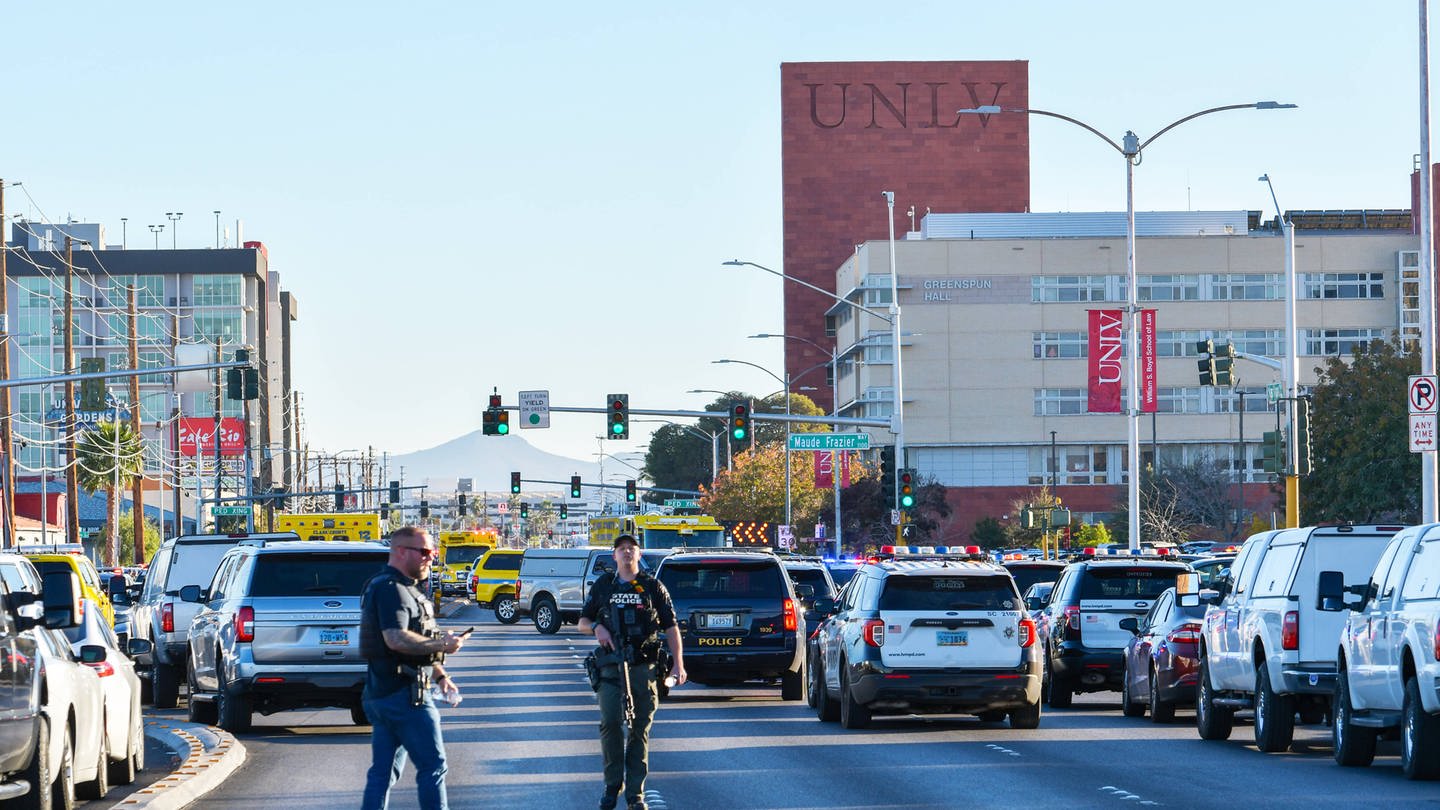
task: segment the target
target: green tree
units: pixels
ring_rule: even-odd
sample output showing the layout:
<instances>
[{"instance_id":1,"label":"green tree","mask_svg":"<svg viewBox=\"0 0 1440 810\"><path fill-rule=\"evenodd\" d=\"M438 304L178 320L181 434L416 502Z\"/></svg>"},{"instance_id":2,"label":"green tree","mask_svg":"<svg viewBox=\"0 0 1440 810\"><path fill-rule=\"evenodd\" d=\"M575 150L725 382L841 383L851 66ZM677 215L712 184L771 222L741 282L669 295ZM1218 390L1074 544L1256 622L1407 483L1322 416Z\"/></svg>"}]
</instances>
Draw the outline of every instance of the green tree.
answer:
<instances>
[{"instance_id":1,"label":"green tree","mask_svg":"<svg viewBox=\"0 0 1440 810\"><path fill-rule=\"evenodd\" d=\"M1072 546L1076 548L1099 547L1114 542L1106 525L1102 521L1094 524L1083 524L1074 534L1074 539Z\"/></svg>"},{"instance_id":2,"label":"green tree","mask_svg":"<svg viewBox=\"0 0 1440 810\"><path fill-rule=\"evenodd\" d=\"M118 563L135 565L147 563L157 550L162 541L162 536L158 523L147 518L144 522L144 555L142 560L133 560L134 538L134 529L133 512L127 511L120 516L119 529L120 540L119 547L121 551Z\"/></svg>"},{"instance_id":3,"label":"green tree","mask_svg":"<svg viewBox=\"0 0 1440 810\"><path fill-rule=\"evenodd\" d=\"M720 520L750 520L782 524L785 517L785 453L781 444L768 444L735 456L733 470L722 470L712 487L701 486L700 510ZM829 498L828 492L814 489L813 453L794 453L791 460L792 478L791 510L796 536L811 535L816 521Z\"/></svg>"},{"instance_id":4,"label":"green tree","mask_svg":"<svg viewBox=\"0 0 1440 810\"><path fill-rule=\"evenodd\" d=\"M984 549L997 549L1006 547L1006 537L1004 529L996 518L988 516L978 520L971 534L972 542Z\"/></svg>"},{"instance_id":5,"label":"green tree","mask_svg":"<svg viewBox=\"0 0 1440 810\"><path fill-rule=\"evenodd\" d=\"M691 427L668 423L655 431L648 446L643 466L643 473L658 488L699 491L700 485L710 483L712 478L712 453L718 452L718 466L725 469L728 456L727 418L701 417ZM728 413L729 402L733 399L748 401L754 399L752 395L736 391L717 399L705 406L707 412ZM643 501L659 503L668 496L662 492L647 492L642 497ZM742 447L735 447L735 453L749 448L748 442ZM719 435L718 442L707 438L708 435Z\"/></svg>"},{"instance_id":6,"label":"green tree","mask_svg":"<svg viewBox=\"0 0 1440 810\"><path fill-rule=\"evenodd\" d=\"M106 541L101 555L105 565L112 566L116 564L118 533L117 529L119 500L118 491L130 486L135 477L143 473L143 439L135 433L128 422L110 420L102 422L82 432L76 445L77 480L80 487L92 494L102 488L107 494Z\"/></svg>"},{"instance_id":7,"label":"green tree","mask_svg":"<svg viewBox=\"0 0 1440 810\"><path fill-rule=\"evenodd\" d=\"M1307 523L1343 521L1362 523L1413 523L1419 520L1420 455L1408 451L1408 410L1403 392L1407 390L1407 376L1419 373L1419 353L1393 336L1389 341L1376 340L1356 349L1348 359L1330 358L1317 371L1320 377L1314 389L1311 425L1313 469L1302 485L1302 519Z\"/></svg>"}]
</instances>

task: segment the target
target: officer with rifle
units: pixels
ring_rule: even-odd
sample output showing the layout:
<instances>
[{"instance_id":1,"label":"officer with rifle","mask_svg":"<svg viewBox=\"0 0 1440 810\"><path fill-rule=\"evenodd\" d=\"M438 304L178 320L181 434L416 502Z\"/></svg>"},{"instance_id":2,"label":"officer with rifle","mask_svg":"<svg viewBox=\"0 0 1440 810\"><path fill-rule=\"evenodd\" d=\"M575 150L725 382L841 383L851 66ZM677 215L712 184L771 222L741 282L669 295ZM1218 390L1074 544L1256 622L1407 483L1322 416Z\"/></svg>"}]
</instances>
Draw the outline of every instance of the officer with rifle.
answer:
<instances>
[{"instance_id":1,"label":"officer with rifle","mask_svg":"<svg viewBox=\"0 0 1440 810\"><path fill-rule=\"evenodd\" d=\"M644 782L648 772L648 738L658 699L657 679L664 679L668 687L685 683L686 675L682 658L682 642L669 592L655 579L639 569L640 549L635 537L624 533L614 540L615 573L606 573L596 581L581 612L579 631L595 635L599 646L587 663L601 710L600 737L604 763L605 790L598 806L603 810L614 810L623 789L628 810L645 810ZM624 726L629 725L628 743Z\"/></svg>"}]
</instances>

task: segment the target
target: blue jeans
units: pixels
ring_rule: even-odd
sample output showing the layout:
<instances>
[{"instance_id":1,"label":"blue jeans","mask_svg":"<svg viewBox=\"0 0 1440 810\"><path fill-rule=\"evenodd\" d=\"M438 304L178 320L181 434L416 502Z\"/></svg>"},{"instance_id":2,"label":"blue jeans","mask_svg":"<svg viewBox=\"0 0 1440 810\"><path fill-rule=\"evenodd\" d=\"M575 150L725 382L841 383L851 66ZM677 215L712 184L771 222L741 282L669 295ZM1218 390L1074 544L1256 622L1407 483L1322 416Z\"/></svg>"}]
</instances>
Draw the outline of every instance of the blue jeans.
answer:
<instances>
[{"instance_id":1,"label":"blue jeans","mask_svg":"<svg viewBox=\"0 0 1440 810\"><path fill-rule=\"evenodd\" d=\"M366 697L363 701L363 708L372 725L372 763L367 775L361 810L383 810L387 808L390 788L400 777L408 757L414 760L419 804L425 810L448 810L445 782L447 767L438 712L427 695L423 706L411 706L409 689L403 689L384 697L373 699Z\"/></svg>"}]
</instances>

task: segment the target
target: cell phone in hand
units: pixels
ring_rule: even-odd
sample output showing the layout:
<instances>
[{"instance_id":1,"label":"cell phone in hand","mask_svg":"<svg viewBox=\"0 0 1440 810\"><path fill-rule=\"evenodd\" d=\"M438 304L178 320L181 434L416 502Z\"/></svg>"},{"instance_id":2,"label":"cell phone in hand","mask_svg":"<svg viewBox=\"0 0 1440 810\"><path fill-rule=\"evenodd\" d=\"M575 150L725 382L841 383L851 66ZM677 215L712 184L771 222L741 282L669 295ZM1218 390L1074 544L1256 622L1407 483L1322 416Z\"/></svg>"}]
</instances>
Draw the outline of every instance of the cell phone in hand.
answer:
<instances>
[{"instance_id":1,"label":"cell phone in hand","mask_svg":"<svg viewBox=\"0 0 1440 810\"><path fill-rule=\"evenodd\" d=\"M473 626L469 628L458 634L461 637L467 637L472 634L475 628Z\"/></svg>"}]
</instances>

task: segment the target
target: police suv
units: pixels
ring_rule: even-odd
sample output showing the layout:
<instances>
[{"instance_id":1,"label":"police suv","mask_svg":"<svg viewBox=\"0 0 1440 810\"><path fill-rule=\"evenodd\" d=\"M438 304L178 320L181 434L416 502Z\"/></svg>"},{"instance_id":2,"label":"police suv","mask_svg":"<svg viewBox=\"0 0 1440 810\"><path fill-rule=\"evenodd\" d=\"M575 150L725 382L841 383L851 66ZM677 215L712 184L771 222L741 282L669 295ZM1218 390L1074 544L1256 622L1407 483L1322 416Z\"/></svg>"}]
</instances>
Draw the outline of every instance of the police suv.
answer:
<instances>
[{"instance_id":1,"label":"police suv","mask_svg":"<svg viewBox=\"0 0 1440 810\"><path fill-rule=\"evenodd\" d=\"M926 559L886 561L862 566L840 595L835 615L821 624L810 644L810 687L817 716L823 721L839 720L845 728L864 728L875 714L942 713L972 713L989 722L1008 718L1013 728L1037 728L1040 719L1041 663L1034 625L1024 609L1012 577L1004 568L984 562L938 556Z\"/></svg>"}]
</instances>

